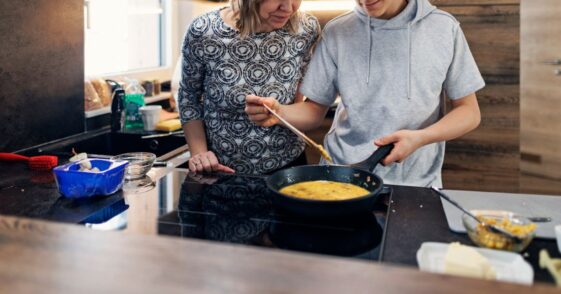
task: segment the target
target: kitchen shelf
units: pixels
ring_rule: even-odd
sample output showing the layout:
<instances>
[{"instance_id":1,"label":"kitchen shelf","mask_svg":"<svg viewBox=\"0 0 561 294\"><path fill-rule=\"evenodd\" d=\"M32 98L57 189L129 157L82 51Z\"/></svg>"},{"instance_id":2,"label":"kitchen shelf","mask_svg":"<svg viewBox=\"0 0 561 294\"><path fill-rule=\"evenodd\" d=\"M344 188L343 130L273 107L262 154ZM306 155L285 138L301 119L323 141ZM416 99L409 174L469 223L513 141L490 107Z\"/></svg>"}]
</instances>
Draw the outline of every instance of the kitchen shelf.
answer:
<instances>
[{"instance_id":1,"label":"kitchen shelf","mask_svg":"<svg viewBox=\"0 0 561 294\"><path fill-rule=\"evenodd\" d=\"M158 95L147 97L144 98L146 104L148 104L164 100L168 99L173 96L172 95L171 92L162 92Z\"/></svg>"},{"instance_id":2,"label":"kitchen shelf","mask_svg":"<svg viewBox=\"0 0 561 294\"><path fill-rule=\"evenodd\" d=\"M168 99L172 96L171 92L162 92L158 95L152 96L144 98L145 104L149 104ZM85 116L86 118L90 118L101 115L110 113L111 112L110 105L105 107L89 111L85 111Z\"/></svg>"},{"instance_id":3,"label":"kitchen shelf","mask_svg":"<svg viewBox=\"0 0 561 294\"><path fill-rule=\"evenodd\" d=\"M98 109L87 111L85 111L85 117L88 118L89 118L112 112L110 110L110 106L106 106L108 107L103 107Z\"/></svg>"}]
</instances>

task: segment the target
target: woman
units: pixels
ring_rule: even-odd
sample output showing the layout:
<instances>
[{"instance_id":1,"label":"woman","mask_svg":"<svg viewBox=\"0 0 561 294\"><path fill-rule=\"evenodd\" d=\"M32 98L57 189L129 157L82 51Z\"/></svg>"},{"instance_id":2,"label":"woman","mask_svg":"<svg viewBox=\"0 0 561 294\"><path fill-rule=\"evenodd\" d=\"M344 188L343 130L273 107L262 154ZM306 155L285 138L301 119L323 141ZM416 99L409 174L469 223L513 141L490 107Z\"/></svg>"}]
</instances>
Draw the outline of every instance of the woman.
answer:
<instances>
[{"instance_id":1,"label":"woman","mask_svg":"<svg viewBox=\"0 0 561 294\"><path fill-rule=\"evenodd\" d=\"M297 89L310 57L312 48L319 35L319 24L314 17L298 12L301 0L234 0L231 6L202 15L194 20L187 31L183 47L183 70L178 97L181 118L186 139L192 156L189 161L190 170L196 172L234 172L246 174L264 174L288 165L305 163L304 142L283 127L262 128L253 124L244 111L246 94L274 97L281 105L303 100Z\"/></svg>"},{"instance_id":2,"label":"woman","mask_svg":"<svg viewBox=\"0 0 561 294\"><path fill-rule=\"evenodd\" d=\"M426 0L362 0L354 10L331 21L325 28L300 90L312 101L287 106L276 103L272 99L253 96L247 98L247 112L257 125L268 126L278 124L277 120L266 112L261 104L266 103L301 130L313 129L319 125L329 106L339 93L342 101L337 109L333 124L325 139L326 149L337 164L346 164L363 161L379 146L394 143L395 147L375 171L389 184L421 186L441 186L441 171L444 155L444 141L458 137L474 129L480 123L480 114L475 92L484 87L484 83L458 22L449 14L437 9ZM442 117L441 91L451 100L453 109Z\"/></svg>"}]
</instances>

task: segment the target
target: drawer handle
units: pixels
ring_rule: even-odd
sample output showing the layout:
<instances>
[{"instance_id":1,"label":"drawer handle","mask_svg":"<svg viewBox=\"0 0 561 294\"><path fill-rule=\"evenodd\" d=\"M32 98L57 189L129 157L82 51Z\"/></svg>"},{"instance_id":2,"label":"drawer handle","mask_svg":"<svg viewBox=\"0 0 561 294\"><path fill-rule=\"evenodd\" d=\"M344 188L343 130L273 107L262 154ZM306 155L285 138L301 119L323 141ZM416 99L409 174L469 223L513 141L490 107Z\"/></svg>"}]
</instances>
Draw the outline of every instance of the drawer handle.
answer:
<instances>
[{"instance_id":1,"label":"drawer handle","mask_svg":"<svg viewBox=\"0 0 561 294\"><path fill-rule=\"evenodd\" d=\"M543 64L554 65L561 65L561 59L553 59L551 60L546 60L542 62Z\"/></svg>"},{"instance_id":2,"label":"drawer handle","mask_svg":"<svg viewBox=\"0 0 561 294\"><path fill-rule=\"evenodd\" d=\"M541 155L532 153L525 152L521 152L520 155L520 159L523 161L540 164L542 163L542 159Z\"/></svg>"},{"instance_id":3,"label":"drawer handle","mask_svg":"<svg viewBox=\"0 0 561 294\"><path fill-rule=\"evenodd\" d=\"M91 29L91 9L90 2L89 0L85 0L84 3L85 12L86 16L86 27L87 29Z\"/></svg>"}]
</instances>

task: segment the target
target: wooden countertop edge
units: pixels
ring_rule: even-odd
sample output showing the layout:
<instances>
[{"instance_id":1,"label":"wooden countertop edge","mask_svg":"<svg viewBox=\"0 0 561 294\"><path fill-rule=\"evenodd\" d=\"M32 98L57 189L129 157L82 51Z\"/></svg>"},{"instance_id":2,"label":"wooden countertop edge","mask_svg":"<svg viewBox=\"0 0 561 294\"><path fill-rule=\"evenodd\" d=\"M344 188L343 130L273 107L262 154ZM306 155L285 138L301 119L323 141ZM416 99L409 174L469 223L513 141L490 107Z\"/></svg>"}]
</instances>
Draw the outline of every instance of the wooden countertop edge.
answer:
<instances>
[{"instance_id":1,"label":"wooden countertop edge","mask_svg":"<svg viewBox=\"0 0 561 294\"><path fill-rule=\"evenodd\" d=\"M0 283L2 291L34 293L89 292L153 293L166 292L178 293L186 291L232 293L306 293L337 292L354 293L358 292L395 293L463 293L479 291L498 293L511 293L532 291L532 293L560 293L555 288L548 285L535 285L530 288L518 285L424 273L415 269L355 260L295 253L283 251L171 237L134 235L121 232L105 232L95 231L79 226L5 216L0 216Z\"/></svg>"}]
</instances>

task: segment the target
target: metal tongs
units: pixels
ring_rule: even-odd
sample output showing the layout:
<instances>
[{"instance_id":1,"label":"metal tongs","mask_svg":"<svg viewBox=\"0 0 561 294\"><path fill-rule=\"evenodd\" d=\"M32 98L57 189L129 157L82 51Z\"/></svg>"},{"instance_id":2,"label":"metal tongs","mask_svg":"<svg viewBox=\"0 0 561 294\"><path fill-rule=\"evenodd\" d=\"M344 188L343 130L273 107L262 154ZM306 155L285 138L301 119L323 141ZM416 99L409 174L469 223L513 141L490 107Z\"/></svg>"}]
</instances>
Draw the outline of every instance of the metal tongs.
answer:
<instances>
[{"instance_id":1,"label":"metal tongs","mask_svg":"<svg viewBox=\"0 0 561 294\"><path fill-rule=\"evenodd\" d=\"M499 227L492 225L486 223L479 219L474 215L444 193L437 187L433 186L432 190L436 192L439 196L447 201L478 222L478 223L494 232L508 237L514 240L515 242L520 243L523 241L520 237L509 232Z\"/></svg>"},{"instance_id":2,"label":"metal tongs","mask_svg":"<svg viewBox=\"0 0 561 294\"><path fill-rule=\"evenodd\" d=\"M320 153L327 161L332 163L332 159L327 152L323 147L323 146L316 143L306 135L284 119L274 111L268 106L265 104L262 105L273 115L282 122L285 126L299 137L303 139L307 144L317 149Z\"/></svg>"}]
</instances>

